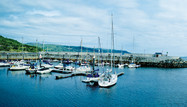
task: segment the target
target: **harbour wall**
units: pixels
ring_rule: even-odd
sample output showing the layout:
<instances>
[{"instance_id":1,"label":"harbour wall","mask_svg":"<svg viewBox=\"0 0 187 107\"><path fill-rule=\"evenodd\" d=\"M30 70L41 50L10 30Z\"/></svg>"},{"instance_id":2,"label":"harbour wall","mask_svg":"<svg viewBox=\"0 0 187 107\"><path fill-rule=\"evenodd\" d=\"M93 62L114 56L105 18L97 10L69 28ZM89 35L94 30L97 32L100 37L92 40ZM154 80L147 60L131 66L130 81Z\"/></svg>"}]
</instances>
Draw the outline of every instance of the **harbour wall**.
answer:
<instances>
[{"instance_id":1,"label":"harbour wall","mask_svg":"<svg viewBox=\"0 0 187 107\"><path fill-rule=\"evenodd\" d=\"M40 55L43 59L50 59L55 60L53 59L62 60L67 60L67 59L75 61L77 60L88 61L92 62L93 57L94 55L97 62L99 60L101 63L101 60L105 62L109 62L110 64L111 58L111 54L109 53L103 53L101 54L97 53L81 52L83 53L77 52L41 52L37 53L23 52L25 53L17 52L0 52L0 59L3 60L19 60L23 59L28 60L32 60L39 59ZM140 64L142 65L140 66L151 67L163 67L176 68L187 67L187 62L186 62L179 57L175 56L171 56L163 55L163 54L158 56L154 54L146 54L130 53L121 55L121 53L114 53L113 56L114 56L113 58L116 64L119 63L131 63L132 61L137 63Z\"/></svg>"}]
</instances>

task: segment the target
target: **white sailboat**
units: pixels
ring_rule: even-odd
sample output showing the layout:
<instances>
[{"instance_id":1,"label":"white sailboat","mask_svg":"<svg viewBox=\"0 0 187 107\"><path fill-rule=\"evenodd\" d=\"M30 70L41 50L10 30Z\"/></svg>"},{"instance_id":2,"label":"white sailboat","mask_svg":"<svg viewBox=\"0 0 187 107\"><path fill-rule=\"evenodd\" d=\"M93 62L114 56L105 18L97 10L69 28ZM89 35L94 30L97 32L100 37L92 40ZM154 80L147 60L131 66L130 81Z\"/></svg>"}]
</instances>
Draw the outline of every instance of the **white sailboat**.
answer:
<instances>
[{"instance_id":1,"label":"white sailboat","mask_svg":"<svg viewBox=\"0 0 187 107\"><path fill-rule=\"evenodd\" d=\"M128 63L128 68L137 68L141 66L139 65L138 65L134 62L133 55L131 55L132 59L131 63L129 65ZM133 36L133 52L134 50L134 34Z\"/></svg>"},{"instance_id":2,"label":"white sailboat","mask_svg":"<svg viewBox=\"0 0 187 107\"><path fill-rule=\"evenodd\" d=\"M117 83L118 75L117 77L116 71L114 74L112 70L113 66L113 62L112 58L113 60L113 55L112 55L114 48L114 39L113 24L113 18L112 20L112 25L111 40L112 44L111 48L112 46L111 51L111 70L108 70L101 75L99 80L98 83L100 87L104 87L104 88L113 86L114 85ZM112 15L111 16L112 18Z\"/></svg>"},{"instance_id":3,"label":"white sailboat","mask_svg":"<svg viewBox=\"0 0 187 107\"><path fill-rule=\"evenodd\" d=\"M121 49L120 59L120 63L116 65L118 66L116 67L123 68L124 68L124 64L122 62L122 51Z\"/></svg>"},{"instance_id":4,"label":"white sailboat","mask_svg":"<svg viewBox=\"0 0 187 107\"><path fill-rule=\"evenodd\" d=\"M52 69L48 67L46 68L47 67L42 67L41 65L41 61L42 55L40 53L40 59L39 63L40 61L40 66L37 70L36 73L41 74L51 73Z\"/></svg>"},{"instance_id":5,"label":"white sailboat","mask_svg":"<svg viewBox=\"0 0 187 107\"><path fill-rule=\"evenodd\" d=\"M100 77L98 73L94 71L97 71L94 69L95 63L95 56L94 54L93 61L93 71L91 71L91 74L88 74L86 79L82 80L82 82L89 83L93 85L95 83L99 81Z\"/></svg>"},{"instance_id":6,"label":"white sailboat","mask_svg":"<svg viewBox=\"0 0 187 107\"><path fill-rule=\"evenodd\" d=\"M36 74L37 69L36 65L37 67L37 60L36 61L36 63L35 64L31 64L30 67L25 70L26 72L26 74ZM37 53L37 39L36 41L36 53ZM36 54L36 59L37 59L37 57L37 56ZM41 57L41 56L40 55L40 57Z\"/></svg>"},{"instance_id":7,"label":"white sailboat","mask_svg":"<svg viewBox=\"0 0 187 107\"><path fill-rule=\"evenodd\" d=\"M86 73L86 72L91 72L91 69L89 65L85 64L82 63L82 39L81 39L81 61L80 60L81 64L80 65L82 65L82 66L78 67L76 70L76 71L75 71L76 73ZM82 64L83 64L83 65Z\"/></svg>"}]
</instances>

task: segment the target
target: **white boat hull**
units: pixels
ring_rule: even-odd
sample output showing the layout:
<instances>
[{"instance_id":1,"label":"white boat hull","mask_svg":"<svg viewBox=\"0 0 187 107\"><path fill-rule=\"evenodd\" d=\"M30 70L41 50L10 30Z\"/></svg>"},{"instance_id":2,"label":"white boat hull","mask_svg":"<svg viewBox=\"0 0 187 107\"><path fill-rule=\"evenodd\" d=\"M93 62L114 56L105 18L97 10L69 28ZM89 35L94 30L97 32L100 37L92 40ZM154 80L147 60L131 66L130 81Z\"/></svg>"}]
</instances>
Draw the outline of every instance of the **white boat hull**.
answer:
<instances>
[{"instance_id":1,"label":"white boat hull","mask_svg":"<svg viewBox=\"0 0 187 107\"><path fill-rule=\"evenodd\" d=\"M11 65L8 63L0 63L0 67L9 67Z\"/></svg>"},{"instance_id":2,"label":"white boat hull","mask_svg":"<svg viewBox=\"0 0 187 107\"><path fill-rule=\"evenodd\" d=\"M98 77L87 77L87 79L81 81L86 83L93 82L98 82L100 78Z\"/></svg>"},{"instance_id":3,"label":"white boat hull","mask_svg":"<svg viewBox=\"0 0 187 107\"><path fill-rule=\"evenodd\" d=\"M52 68L54 66L52 65L47 64L43 64L40 66L47 68Z\"/></svg>"},{"instance_id":4,"label":"white boat hull","mask_svg":"<svg viewBox=\"0 0 187 107\"><path fill-rule=\"evenodd\" d=\"M89 72L91 71L91 68L89 67L80 67L75 70L78 72L86 72L84 73Z\"/></svg>"},{"instance_id":5,"label":"white boat hull","mask_svg":"<svg viewBox=\"0 0 187 107\"><path fill-rule=\"evenodd\" d=\"M44 74L51 73L52 70L51 69L48 69L44 70L37 70L37 73L40 74Z\"/></svg>"},{"instance_id":6,"label":"white boat hull","mask_svg":"<svg viewBox=\"0 0 187 107\"><path fill-rule=\"evenodd\" d=\"M98 83L100 87L104 87L105 88L110 87L116 84L117 82L117 78L119 77L115 74L111 74L111 76L110 80L107 78L103 78L101 77L99 81L98 82ZM106 79L108 80L103 80Z\"/></svg>"},{"instance_id":7,"label":"white boat hull","mask_svg":"<svg viewBox=\"0 0 187 107\"><path fill-rule=\"evenodd\" d=\"M15 71L21 70L25 70L29 67L25 66L20 66L22 67L18 66L19 67L15 66L17 67L11 67L10 70Z\"/></svg>"}]
</instances>

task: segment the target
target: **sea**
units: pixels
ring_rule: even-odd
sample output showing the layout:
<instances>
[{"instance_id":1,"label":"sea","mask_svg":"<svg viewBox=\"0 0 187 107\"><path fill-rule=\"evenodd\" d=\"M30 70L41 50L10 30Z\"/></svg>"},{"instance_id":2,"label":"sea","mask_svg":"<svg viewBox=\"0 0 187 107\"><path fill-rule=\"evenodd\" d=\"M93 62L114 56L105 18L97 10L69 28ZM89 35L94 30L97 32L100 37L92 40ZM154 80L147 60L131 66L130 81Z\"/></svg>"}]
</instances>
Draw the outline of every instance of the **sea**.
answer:
<instances>
[{"instance_id":1,"label":"sea","mask_svg":"<svg viewBox=\"0 0 187 107\"><path fill-rule=\"evenodd\" d=\"M23 71L9 71L7 67L0 67L0 107L9 107L16 106L14 107L26 106L26 107L48 106L76 107L117 107L138 106L142 107L149 106L147 107L158 106L187 106L187 68L150 68L142 67L134 69L130 68L113 68L113 71L118 72L116 73L123 72L125 74L119 77L118 78L117 84L109 88L101 88L97 85L92 85L88 83L84 83L81 81L87 77L81 76L76 76L63 79L56 80L55 76L60 75L67 75L65 74L54 73L41 75L37 74L28 75ZM107 69L110 69L107 67L103 68L99 68L101 73Z\"/></svg>"}]
</instances>

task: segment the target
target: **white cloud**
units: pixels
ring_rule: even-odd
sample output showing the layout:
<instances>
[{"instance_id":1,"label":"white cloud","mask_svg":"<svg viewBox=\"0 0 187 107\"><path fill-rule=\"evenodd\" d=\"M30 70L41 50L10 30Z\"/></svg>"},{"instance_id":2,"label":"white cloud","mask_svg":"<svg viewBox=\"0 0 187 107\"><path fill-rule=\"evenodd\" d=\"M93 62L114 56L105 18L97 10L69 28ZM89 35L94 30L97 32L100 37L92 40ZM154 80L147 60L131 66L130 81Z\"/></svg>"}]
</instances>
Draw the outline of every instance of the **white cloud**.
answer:
<instances>
[{"instance_id":1,"label":"white cloud","mask_svg":"<svg viewBox=\"0 0 187 107\"><path fill-rule=\"evenodd\" d=\"M97 37L100 36L104 48L110 48L110 43L111 21L110 14L113 13L114 17L115 46L118 50L122 48L132 51L133 34L135 38L135 52L143 52L143 50L148 50L145 52L153 53L156 51L169 51L171 54L176 55L179 53L183 55L187 54L186 50L182 49L186 47L186 39L185 35L187 34L187 22L186 24L187 14L185 13L187 3L185 0L181 1L173 0L160 0L157 5L152 5L158 7L154 7L154 12L148 11L147 12L147 8L143 8L141 6L149 5L152 3L156 3L150 1L149 4L142 5L144 2L133 0L114 0L90 1L76 0L78 1L70 0L38 0L34 2L29 0L13 1L10 5L6 4L11 0L3 0L0 5L4 10L0 10L4 15L0 15L0 31L5 34L7 32L21 36L25 35L25 38L34 38L33 41L34 42L36 38L43 40L44 38L46 42L55 43L76 45L80 45L80 39L83 38L85 46L93 47L94 43L97 48ZM180 47L177 52L172 49ZM150 5L149 7L150 11L151 9Z\"/></svg>"},{"instance_id":2,"label":"white cloud","mask_svg":"<svg viewBox=\"0 0 187 107\"><path fill-rule=\"evenodd\" d=\"M160 0L160 7L162 8L162 12L159 14L158 15L159 18L164 18L168 20L175 20L173 21L178 20L176 21L181 20L187 21L187 16L186 12L187 8L186 4L187 6L187 1L185 0L179 0L181 1L175 0Z\"/></svg>"},{"instance_id":3,"label":"white cloud","mask_svg":"<svg viewBox=\"0 0 187 107\"><path fill-rule=\"evenodd\" d=\"M27 12L27 14L32 15L42 15L48 17L60 16L62 14L58 11L45 11L37 10L33 10L35 11L31 11Z\"/></svg>"}]
</instances>

